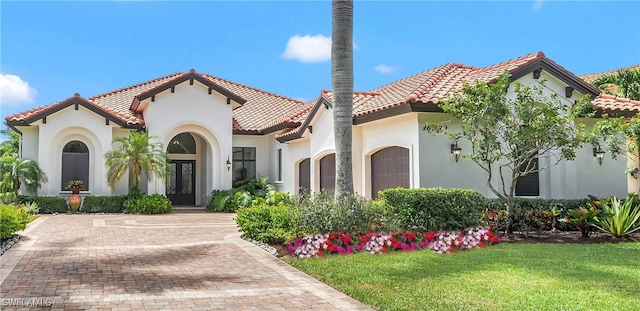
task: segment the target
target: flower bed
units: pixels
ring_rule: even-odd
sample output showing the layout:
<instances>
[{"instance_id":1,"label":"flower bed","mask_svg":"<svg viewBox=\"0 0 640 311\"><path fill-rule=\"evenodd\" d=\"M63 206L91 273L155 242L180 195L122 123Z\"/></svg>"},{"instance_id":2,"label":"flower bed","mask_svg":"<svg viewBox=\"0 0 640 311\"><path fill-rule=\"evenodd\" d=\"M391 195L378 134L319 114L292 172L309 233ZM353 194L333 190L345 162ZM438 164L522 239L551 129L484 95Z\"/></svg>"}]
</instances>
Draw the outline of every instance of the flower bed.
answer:
<instances>
[{"instance_id":1,"label":"flower bed","mask_svg":"<svg viewBox=\"0 0 640 311\"><path fill-rule=\"evenodd\" d=\"M287 249L291 258L307 258L317 256L323 256L327 254L336 254L345 255L358 252L367 252L371 254L384 253L391 251L412 251L424 249L429 249L440 254L460 250L471 249L500 242L500 237L496 236L487 228L477 227L465 229L459 232L429 232L425 233L407 232L386 233L380 232L369 232L363 235L335 232L302 237L288 244Z\"/></svg>"}]
</instances>

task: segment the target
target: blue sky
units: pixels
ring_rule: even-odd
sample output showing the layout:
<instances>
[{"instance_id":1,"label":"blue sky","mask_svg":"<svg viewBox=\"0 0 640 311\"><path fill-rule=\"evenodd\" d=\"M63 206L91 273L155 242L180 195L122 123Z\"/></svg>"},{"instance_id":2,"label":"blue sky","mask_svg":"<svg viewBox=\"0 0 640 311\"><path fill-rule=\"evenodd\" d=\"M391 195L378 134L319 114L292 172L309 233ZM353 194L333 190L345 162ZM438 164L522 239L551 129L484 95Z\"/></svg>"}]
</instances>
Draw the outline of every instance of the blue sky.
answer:
<instances>
[{"instance_id":1,"label":"blue sky","mask_svg":"<svg viewBox=\"0 0 640 311\"><path fill-rule=\"evenodd\" d=\"M0 6L0 76L2 119L13 113L65 99L77 92L88 97L175 72L196 70L290 97L307 100L317 97L322 89L331 89L330 66L331 3L327 1L237 2L204 1L180 2L138 1L58 2L1 1ZM455 62L479 67L486 66L540 50L552 59L577 75L611 70L640 63L640 2L547 1L481 1L467 2L407 1L355 1L354 23L354 69L356 90L368 90L449 62Z\"/></svg>"}]
</instances>

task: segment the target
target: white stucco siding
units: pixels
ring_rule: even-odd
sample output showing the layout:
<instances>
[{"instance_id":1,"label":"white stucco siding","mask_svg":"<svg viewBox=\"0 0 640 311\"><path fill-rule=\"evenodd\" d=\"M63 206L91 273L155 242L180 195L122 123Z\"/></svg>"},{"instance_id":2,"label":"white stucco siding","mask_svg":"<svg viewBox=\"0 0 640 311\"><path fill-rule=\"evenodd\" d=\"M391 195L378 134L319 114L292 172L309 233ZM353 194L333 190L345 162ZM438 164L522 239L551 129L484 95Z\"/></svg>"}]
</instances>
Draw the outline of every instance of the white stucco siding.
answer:
<instances>
[{"instance_id":1,"label":"white stucco siding","mask_svg":"<svg viewBox=\"0 0 640 311\"><path fill-rule=\"evenodd\" d=\"M214 189L227 189L231 187L231 173L226 168L226 159L232 155L232 106L226 104L226 97L214 92L208 95L208 88L196 81L191 85L187 81L175 86L174 94L168 89L156 95L153 102L146 98L143 112L148 134L158 137L158 141L166 147L173 137L183 132L190 132L196 139L198 150L196 162L196 204L202 204L207 194ZM164 194L166 186L164 180L155 179L148 181L148 192Z\"/></svg>"},{"instance_id":2,"label":"white stucco siding","mask_svg":"<svg viewBox=\"0 0 640 311\"><path fill-rule=\"evenodd\" d=\"M356 191L368 198L372 197L371 184L371 155L382 149L395 146L405 148L409 150L410 171L410 187L417 187L421 172L416 168L420 168L419 154L416 148L419 130L417 114L410 113L365 123L355 127L358 129L353 132L358 134L359 143L354 143L355 146L359 145L360 149L356 154L354 151L354 167L357 163L357 169L354 168L354 173L355 179L359 182L354 182L354 188L357 183Z\"/></svg>"},{"instance_id":3,"label":"white stucco siding","mask_svg":"<svg viewBox=\"0 0 640 311\"><path fill-rule=\"evenodd\" d=\"M285 144L281 144L283 149L283 170L282 190L293 194L297 194L299 189L299 163L310 157L309 148L311 141L307 138L291 141Z\"/></svg>"},{"instance_id":4,"label":"white stucco siding","mask_svg":"<svg viewBox=\"0 0 640 311\"><path fill-rule=\"evenodd\" d=\"M567 178L567 183L576 183L575 192L575 196L567 196L572 193L553 193L553 197L571 197L582 198L588 195L601 196L609 196L614 195L619 198L627 196L628 190L627 180L628 176L625 172L627 168L627 161L626 154L619 155L614 160L609 152L605 153L602 165L599 165L596 159L593 155L593 148L595 147L590 144L586 144L580 149L576 151L576 161L573 161L575 166L575 179L571 178ZM588 126L593 124L597 121L595 119L583 120Z\"/></svg>"},{"instance_id":5,"label":"white stucco siding","mask_svg":"<svg viewBox=\"0 0 640 311\"><path fill-rule=\"evenodd\" d=\"M38 160L39 131L39 126L31 126L29 127L19 127L19 129L22 133L21 138L21 144L20 149L22 157L28 159Z\"/></svg>"},{"instance_id":6,"label":"white stucco siding","mask_svg":"<svg viewBox=\"0 0 640 311\"><path fill-rule=\"evenodd\" d=\"M454 132L461 131L461 122L453 119L450 115L442 113L420 113L418 117L419 121L415 130L420 133L418 134L419 148L419 164L420 178L418 187L426 188L435 187L473 189L478 190L486 196L492 197L493 195L486 184L487 174L473 161L464 157L465 153L470 152L471 148L468 141L464 140L458 141L458 145L462 148L461 157L457 163L451 153L451 145L453 142L445 135L431 135L421 130L424 125L430 123L448 122L447 126L449 130Z\"/></svg>"},{"instance_id":7,"label":"white stucco siding","mask_svg":"<svg viewBox=\"0 0 640 311\"><path fill-rule=\"evenodd\" d=\"M38 151L38 162L40 166L47 175L48 181L38 193L46 195L57 195L67 192L62 191L62 159L61 155L64 147L69 141L77 140L86 144L89 150L89 189L87 193L94 195L107 195L112 193L106 183L106 171L104 155L110 149L112 137L112 125L106 125L105 118L81 106L76 111L73 105L46 117L48 122L37 121L35 125L39 126Z\"/></svg>"},{"instance_id":8,"label":"white stucco siding","mask_svg":"<svg viewBox=\"0 0 640 311\"><path fill-rule=\"evenodd\" d=\"M335 144L333 122L333 109L327 109L321 107L311 124L313 127L313 132L310 136L309 152L311 160L311 174L310 187L312 191L316 192L320 190L320 167L319 163L321 158L330 154L335 153Z\"/></svg>"}]
</instances>

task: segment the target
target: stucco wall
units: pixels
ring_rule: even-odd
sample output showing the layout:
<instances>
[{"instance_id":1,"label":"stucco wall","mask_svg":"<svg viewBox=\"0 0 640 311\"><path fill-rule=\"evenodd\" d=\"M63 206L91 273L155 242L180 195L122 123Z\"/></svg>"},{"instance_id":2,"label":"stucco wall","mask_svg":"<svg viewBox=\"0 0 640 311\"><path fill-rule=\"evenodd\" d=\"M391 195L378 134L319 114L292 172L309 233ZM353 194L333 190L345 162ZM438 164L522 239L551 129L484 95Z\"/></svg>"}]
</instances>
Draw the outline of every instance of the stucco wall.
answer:
<instances>
[{"instance_id":1,"label":"stucco wall","mask_svg":"<svg viewBox=\"0 0 640 311\"><path fill-rule=\"evenodd\" d=\"M371 155L378 151L387 147L398 146L409 150L410 172L410 186L415 187L418 183L421 174L420 170L415 169L420 167L420 155L416 147L418 139L418 133L417 114L411 113L383 119L358 125L359 137L361 144L360 152L354 154L354 159L358 158L358 173L356 176L354 168L354 175L358 181L359 186L355 191L369 198L372 196L371 189Z\"/></svg>"},{"instance_id":2,"label":"stucco wall","mask_svg":"<svg viewBox=\"0 0 640 311\"><path fill-rule=\"evenodd\" d=\"M106 171L104 155L110 149L112 137L113 125L107 125L104 118L81 106L76 111L73 105L48 116L45 125L41 120L32 124L38 127L38 131L28 130L24 152L32 154L37 140L37 159L40 166L47 175L48 181L38 193L44 195L57 195L71 193L68 191L62 191L62 166L62 150L66 143L77 140L86 144L89 150L89 190L82 193L94 195L107 195L112 193L106 183ZM36 132L40 135L38 139L33 138Z\"/></svg>"},{"instance_id":3,"label":"stucco wall","mask_svg":"<svg viewBox=\"0 0 640 311\"><path fill-rule=\"evenodd\" d=\"M197 181L196 204L201 204L208 193L214 189L227 189L231 187L231 172L227 171L225 164L228 157L232 156L232 106L226 104L226 98L217 93L208 94L208 88L196 81L191 85L186 81L175 87L175 93L171 93L169 89L157 94L153 103L148 99L143 103L144 109L143 113L149 135L158 136L158 141L166 146L174 136L183 132L188 132L199 139L195 142L200 142L196 167L200 176L196 175ZM148 193L165 193L165 180L155 179L148 181Z\"/></svg>"}]
</instances>

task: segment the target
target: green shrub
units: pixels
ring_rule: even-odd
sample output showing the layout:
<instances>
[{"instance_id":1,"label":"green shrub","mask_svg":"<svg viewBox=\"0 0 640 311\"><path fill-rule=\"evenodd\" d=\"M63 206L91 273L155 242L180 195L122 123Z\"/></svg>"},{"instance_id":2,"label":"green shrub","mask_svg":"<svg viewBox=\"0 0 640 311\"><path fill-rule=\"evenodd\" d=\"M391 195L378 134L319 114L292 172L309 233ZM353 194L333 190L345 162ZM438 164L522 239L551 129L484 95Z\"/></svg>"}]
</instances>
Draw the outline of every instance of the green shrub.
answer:
<instances>
[{"instance_id":1,"label":"green shrub","mask_svg":"<svg viewBox=\"0 0 640 311\"><path fill-rule=\"evenodd\" d=\"M69 207L65 198L57 196L19 196L17 201L21 204L24 204L28 202L35 202L39 207L39 213L65 213L69 211Z\"/></svg>"},{"instance_id":2,"label":"green shrub","mask_svg":"<svg viewBox=\"0 0 640 311\"><path fill-rule=\"evenodd\" d=\"M251 206L254 202L258 202L261 199L266 199L270 196L273 196L276 192L274 187L267 183L267 177L258 177L237 182L232 189L226 190L213 190L209 196L207 203L206 210L209 212L236 212L239 208ZM270 204L275 205L281 197L276 196Z\"/></svg>"},{"instance_id":3,"label":"green shrub","mask_svg":"<svg viewBox=\"0 0 640 311\"><path fill-rule=\"evenodd\" d=\"M88 196L83 198L83 203L80 211L84 212L93 213L97 213L101 212L108 213L121 213L125 210L123 204L128 198L128 196Z\"/></svg>"},{"instance_id":4,"label":"green shrub","mask_svg":"<svg viewBox=\"0 0 640 311\"><path fill-rule=\"evenodd\" d=\"M280 204L275 206L264 204L257 204L250 207L244 208L240 208L237 212L236 221L244 236L264 243L273 244L283 244L297 238L299 234L299 226L297 216L295 209L298 208L291 205Z\"/></svg>"},{"instance_id":5,"label":"green shrub","mask_svg":"<svg viewBox=\"0 0 640 311\"><path fill-rule=\"evenodd\" d=\"M424 232L442 230L456 230L479 225L480 217L485 205L485 197L477 191L473 190L459 189L429 188L414 189L396 188L381 191L380 196L390 207L392 220L400 229Z\"/></svg>"},{"instance_id":6,"label":"green shrub","mask_svg":"<svg viewBox=\"0 0 640 311\"><path fill-rule=\"evenodd\" d=\"M166 213L172 211L172 204L170 200L166 197L162 195L158 194L147 195L146 193L142 195L136 195L130 196L123 204L125 211L134 214L153 214Z\"/></svg>"},{"instance_id":7,"label":"green shrub","mask_svg":"<svg viewBox=\"0 0 640 311\"><path fill-rule=\"evenodd\" d=\"M538 232L552 230L555 222L555 229L562 231L576 230L577 228L565 222L560 222L557 220L567 218L569 210L574 210L586 205L590 200L586 199L538 199L516 198L514 202L513 212L511 216L512 220L512 230L515 232L522 232L527 234L532 231ZM500 199L486 199L485 210L481 216L481 220L485 226L492 228L496 232L507 232L507 223L506 208ZM556 210L557 214L551 211Z\"/></svg>"},{"instance_id":8,"label":"green shrub","mask_svg":"<svg viewBox=\"0 0 640 311\"><path fill-rule=\"evenodd\" d=\"M309 197L302 198L297 204L299 207L301 231L312 234L321 233L327 233L333 231L337 231L357 233L365 233L369 231L384 231L390 229L386 214L387 208L384 202L374 201L370 201L358 196L346 196L334 201L334 194L326 192L321 192Z\"/></svg>"},{"instance_id":9,"label":"green shrub","mask_svg":"<svg viewBox=\"0 0 640 311\"><path fill-rule=\"evenodd\" d=\"M18 231L26 229L26 224L30 221L30 217L27 211L23 207L12 204L8 204L4 205L0 205L0 239L6 239L11 237Z\"/></svg>"},{"instance_id":10,"label":"green shrub","mask_svg":"<svg viewBox=\"0 0 640 311\"><path fill-rule=\"evenodd\" d=\"M636 194L630 196L623 202L614 198L610 202L602 201L600 205L604 214L600 217L597 217L594 226L605 232L617 237L621 237L632 233L636 231L640 230L640 205L636 205Z\"/></svg>"},{"instance_id":11,"label":"green shrub","mask_svg":"<svg viewBox=\"0 0 640 311\"><path fill-rule=\"evenodd\" d=\"M0 204L7 204L16 203L17 199L16 193L14 192L4 192L0 193Z\"/></svg>"}]
</instances>

